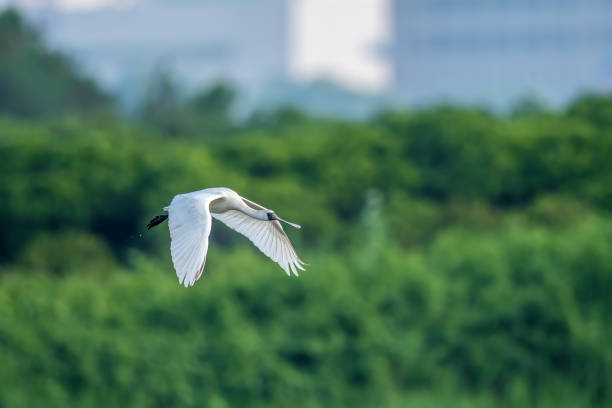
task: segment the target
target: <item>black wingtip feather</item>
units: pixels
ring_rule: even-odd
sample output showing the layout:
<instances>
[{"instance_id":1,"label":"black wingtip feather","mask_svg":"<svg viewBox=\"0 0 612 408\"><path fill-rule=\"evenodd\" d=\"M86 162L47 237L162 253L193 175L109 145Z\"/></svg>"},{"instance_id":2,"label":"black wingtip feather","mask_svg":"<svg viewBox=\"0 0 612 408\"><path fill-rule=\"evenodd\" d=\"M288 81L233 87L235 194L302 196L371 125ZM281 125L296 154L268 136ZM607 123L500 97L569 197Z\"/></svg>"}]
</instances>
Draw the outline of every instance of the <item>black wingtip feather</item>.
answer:
<instances>
[{"instance_id":1,"label":"black wingtip feather","mask_svg":"<svg viewBox=\"0 0 612 408\"><path fill-rule=\"evenodd\" d=\"M147 230L149 230L154 227L166 220L168 217L168 215L159 215L155 217L147 224Z\"/></svg>"}]
</instances>

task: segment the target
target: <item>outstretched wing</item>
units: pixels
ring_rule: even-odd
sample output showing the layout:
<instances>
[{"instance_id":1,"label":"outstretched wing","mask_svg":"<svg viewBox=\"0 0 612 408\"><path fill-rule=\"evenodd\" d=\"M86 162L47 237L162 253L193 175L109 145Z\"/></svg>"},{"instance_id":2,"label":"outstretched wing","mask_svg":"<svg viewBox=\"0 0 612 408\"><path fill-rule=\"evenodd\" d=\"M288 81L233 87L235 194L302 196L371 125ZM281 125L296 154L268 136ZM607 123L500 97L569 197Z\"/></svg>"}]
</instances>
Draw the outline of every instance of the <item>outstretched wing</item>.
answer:
<instances>
[{"instance_id":1,"label":"outstretched wing","mask_svg":"<svg viewBox=\"0 0 612 408\"><path fill-rule=\"evenodd\" d=\"M298 269L305 270L301 265L307 265L300 260L288 237L285 233L281 225L278 221L265 221L252 218L239 211L234 210L230 210L223 213L212 213L213 217L221 221L229 227L242 234L248 238L258 248L267 256L280 265L289 276L292 271L298 277ZM259 205L243 198L243 200L246 204L255 209L265 209Z\"/></svg>"},{"instance_id":2,"label":"outstretched wing","mask_svg":"<svg viewBox=\"0 0 612 408\"><path fill-rule=\"evenodd\" d=\"M168 208L168 221L171 239L171 256L180 284L184 284L185 287L192 286L200 277L204 268L208 246L208 240L211 228L211 217L209 209L210 202L219 196L211 194L184 194L175 196Z\"/></svg>"}]
</instances>

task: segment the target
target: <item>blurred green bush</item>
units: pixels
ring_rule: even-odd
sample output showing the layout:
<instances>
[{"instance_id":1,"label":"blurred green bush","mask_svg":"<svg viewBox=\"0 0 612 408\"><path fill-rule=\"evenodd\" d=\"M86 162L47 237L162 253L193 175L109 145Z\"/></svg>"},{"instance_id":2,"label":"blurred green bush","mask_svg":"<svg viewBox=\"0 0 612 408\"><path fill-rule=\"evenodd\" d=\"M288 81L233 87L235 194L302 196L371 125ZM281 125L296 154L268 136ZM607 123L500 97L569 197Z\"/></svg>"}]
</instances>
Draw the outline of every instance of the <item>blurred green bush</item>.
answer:
<instances>
[{"instance_id":1,"label":"blurred green bush","mask_svg":"<svg viewBox=\"0 0 612 408\"><path fill-rule=\"evenodd\" d=\"M139 406L422 406L434 406L459 397L467 406L606 406L612 401L611 342L612 291L609 151L611 140L609 130L574 112L504 119L473 111L443 108L411 113L389 113L363 124L301 117L236 129L224 139L170 137L108 116L75 117L27 122L8 117L0 118L0 258L6 267L0 270L0 367L0 406L95 406L99 404ZM297 280L285 280L277 267L253 250L241 249L246 240L221 225L215 225L205 279L190 291L179 289L169 261L168 235L163 228L143 234L143 225L178 193L211 186L228 186L304 225L304 230L290 232L304 258L314 265Z\"/></svg>"},{"instance_id":2,"label":"blurred green bush","mask_svg":"<svg viewBox=\"0 0 612 408\"><path fill-rule=\"evenodd\" d=\"M179 287L168 263L134 254L128 270L118 270L110 275L70 274L60 279L28 268L15 267L3 276L0 291L0 366L0 404L4 406L89 406L103 400L105 405L140 406L393 406L394 402L421 394L424 401L441 401L437 390L458 393L469 400L490 402L481 406L605 406L612 398L612 350L610 346L612 306L612 223L593 220L556 233L540 228L514 228L500 234L475 234L461 229L445 232L423 251L406 253L393 246L371 254L374 259L360 257L362 248L346 253L320 252L311 256L312 267L298 279L285 278L280 270L253 250L238 249L226 252L212 246L205 278L192 291Z\"/></svg>"},{"instance_id":3,"label":"blurred green bush","mask_svg":"<svg viewBox=\"0 0 612 408\"><path fill-rule=\"evenodd\" d=\"M297 117L293 126L283 121L265 127L245 126L224 138L182 138L127 125L112 117L69 118L27 123L8 118L0 119L0 210L7 226L0 231L0 260L11 261L38 232L67 228L89 231L105 239L119 258L149 217L155 215L177 193L215 186L228 186L265 205L271 206L288 218L297 218L305 226L302 236L306 246L330 245L341 248L349 246L355 233L352 228L365 205L365 192L373 188L381 193L391 235L400 245L409 247L430 241L438 230L458 224L479 229L494 229L504 225L510 214L523 214L525 208L536 205L527 218L533 222L543 221L554 227L592 212L609 212L612 199L612 133L588 118L580 118L572 107L567 115L546 113L511 120L454 108L440 108L414 113L388 113L367 124L346 123ZM561 211L562 203L575 203L553 221L551 211ZM135 246L152 249L156 245L145 238ZM219 235L220 243L229 243L231 236Z\"/></svg>"}]
</instances>

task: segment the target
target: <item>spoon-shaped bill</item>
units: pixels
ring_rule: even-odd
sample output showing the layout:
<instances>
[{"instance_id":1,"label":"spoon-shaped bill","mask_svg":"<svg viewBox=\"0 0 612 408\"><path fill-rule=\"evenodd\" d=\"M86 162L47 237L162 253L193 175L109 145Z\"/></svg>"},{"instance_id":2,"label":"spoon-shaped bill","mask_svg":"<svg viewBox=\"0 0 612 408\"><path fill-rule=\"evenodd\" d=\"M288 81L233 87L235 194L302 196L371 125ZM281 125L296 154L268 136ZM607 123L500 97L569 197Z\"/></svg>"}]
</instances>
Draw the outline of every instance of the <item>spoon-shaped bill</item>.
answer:
<instances>
[{"instance_id":1,"label":"spoon-shaped bill","mask_svg":"<svg viewBox=\"0 0 612 408\"><path fill-rule=\"evenodd\" d=\"M287 224L297 229L300 229L301 227L300 225L287 221L275 215L274 214L274 219Z\"/></svg>"}]
</instances>

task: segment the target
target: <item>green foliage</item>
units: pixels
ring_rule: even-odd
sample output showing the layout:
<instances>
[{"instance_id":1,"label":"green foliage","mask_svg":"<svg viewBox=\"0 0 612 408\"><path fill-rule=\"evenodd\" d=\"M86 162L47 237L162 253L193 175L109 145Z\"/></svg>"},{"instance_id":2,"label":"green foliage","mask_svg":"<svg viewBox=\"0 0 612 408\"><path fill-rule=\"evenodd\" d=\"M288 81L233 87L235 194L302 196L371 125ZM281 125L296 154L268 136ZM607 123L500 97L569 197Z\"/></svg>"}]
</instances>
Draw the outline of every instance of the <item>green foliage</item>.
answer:
<instances>
[{"instance_id":1,"label":"green foliage","mask_svg":"<svg viewBox=\"0 0 612 408\"><path fill-rule=\"evenodd\" d=\"M457 230L444 233L422 253L406 253L389 247L376 258L377 266L356 262L360 249L341 255L322 253L311 258L312 267L298 279L283 278L281 271L252 250L221 251L211 247L207 274L192 291L178 286L172 270L164 263L135 256L129 269L105 276L72 274L60 279L18 268L3 275L0 293L3 377L0 383L0 404L11 406L88 406L100 401L113 405L144 406L392 406L404 397L413 405L416 394L427 400L442 401L434 390L463 390L463 395L487 407L505 401L508 406L535 406L557 402L564 406L604 406L612 396L612 356L610 352L612 269L612 224L597 219L554 234L542 229L513 229L501 234L481 235ZM559 391L567 400L557 399Z\"/></svg>"},{"instance_id":2,"label":"green foliage","mask_svg":"<svg viewBox=\"0 0 612 408\"><path fill-rule=\"evenodd\" d=\"M568 112L569 116L577 117L588 120L591 123L603 129L607 128L609 130L612 123L612 101L609 95L590 94L580 98L569 107Z\"/></svg>"},{"instance_id":3,"label":"green foliage","mask_svg":"<svg viewBox=\"0 0 612 408\"><path fill-rule=\"evenodd\" d=\"M215 139L172 138L127 126L111 118L77 119L26 124L7 119L1 121L0 148L0 207L7 227L0 231L0 259L13 259L38 232L67 228L89 231L105 239L120 259L129 240L141 232L143 223L167 204L175 193L219 185L229 186L268 206L273 196L275 209L288 218L298 219L305 227L301 235L306 246L331 245L341 248L351 244L353 231L345 226L355 224L365 205L365 192L373 188L382 194L382 205L393 239L406 247L429 242L437 232L455 224L487 231L505 226L509 218L522 213L527 222L552 222L552 226L580 218L575 214L609 210L612 199L612 175L608 160L612 152L612 141L607 132L585 120L559 115L532 116L513 120L498 119L482 113L446 108L409 114L401 113L386 114L371 124L351 124L296 116L293 121L236 130L231 136ZM557 207L573 202L572 206L554 220L543 221ZM140 240L140 248L151 248L157 245L149 240ZM219 235L221 242L230 243L232 234Z\"/></svg>"},{"instance_id":4,"label":"green foliage","mask_svg":"<svg viewBox=\"0 0 612 408\"><path fill-rule=\"evenodd\" d=\"M23 268L35 272L44 272L53 274L80 273L84 270L88 273L105 274L112 272L116 267L111 251L97 236L82 232L66 230L58 233L43 233L35 237L32 241L24 250L18 260L18 264Z\"/></svg>"},{"instance_id":5,"label":"green foliage","mask_svg":"<svg viewBox=\"0 0 612 408\"><path fill-rule=\"evenodd\" d=\"M393 136L402 138L402 151L406 159L416 164L419 183L416 192L433 200L466 199L483 200L499 206L518 205L530 202L539 195L557 193L572 195L578 193L583 200L605 207L610 205L609 187L612 177L608 160L612 151L612 140L608 129L599 128L595 122L570 115L555 115L546 113L510 120L502 120L483 113L449 108L441 108L410 115L399 113L385 115L378 120ZM593 102L592 109L598 111L610 101L604 98Z\"/></svg>"},{"instance_id":6,"label":"green foliage","mask_svg":"<svg viewBox=\"0 0 612 408\"><path fill-rule=\"evenodd\" d=\"M290 115L275 123L274 116L235 130L225 139L167 137L166 131L148 132L112 118L65 119L25 123L8 117L0 121L0 212L4 217L0 236L0 253L6 265L0 276L0 308L6 312L0 321L0 364L8 369L0 380L0 406L96 406L101 400L112 405L309 406L433 406L458 397L465 406L607 406L612 400L612 356L610 352L612 301L611 260L612 228L607 213L610 193L607 131L586 120L560 113L503 119L477 112L443 108L413 113L388 113L370 123L347 123ZM168 254L168 235L162 227L141 235L144 224L179 192L224 184L304 225L302 232L289 232L311 268L296 280L283 279L278 268L254 250L240 249L246 240L221 225L214 225L205 278L192 290L178 289ZM163 261L147 260L156 250L163 254Z\"/></svg>"}]
</instances>

